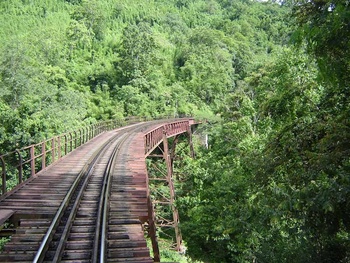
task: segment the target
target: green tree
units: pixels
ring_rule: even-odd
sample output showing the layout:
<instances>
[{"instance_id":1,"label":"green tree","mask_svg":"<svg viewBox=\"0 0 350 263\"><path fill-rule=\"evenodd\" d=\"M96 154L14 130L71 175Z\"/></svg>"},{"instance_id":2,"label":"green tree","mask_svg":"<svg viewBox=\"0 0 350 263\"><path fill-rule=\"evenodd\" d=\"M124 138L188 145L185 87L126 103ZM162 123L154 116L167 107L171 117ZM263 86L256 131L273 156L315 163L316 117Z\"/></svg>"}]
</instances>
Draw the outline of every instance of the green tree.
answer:
<instances>
[{"instance_id":1,"label":"green tree","mask_svg":"<svg viewBox=\"0 0 350 263\"><path fill-rule=\"evenodd\" d=\"M106 19L104 9L101 1L91 0L82 0L80 4L75 6L74 12L72 16L75 20L83 24L88 31L94 34L95 39L100 40L103 38L106 24Z\"/></svg>"},{"instance_id":2,"label":"green tree","mask_svg":"<svg viewBox=\"0 0 350 263\"><path fill-rule=\"evenodd\" d=\"M317 58L318 63L321 67L324 79L331 81L336 81L343 86L349 86L349 79L350 43L349 39L350 31L349 25L350 21L350 7L348 1L342 0L328 0L324 1L296 1L294 4L294 14L297 20L299 27L295 39L300 43L304 40L306 41L308 50Z\"/></svg>"},{"instance_id":3,"label":"green tree","mask_svg":"<svg viewBox=\"0 0 350 263\"><path fill-rule=\"evenodd\" d=\"M120 56L122 60L118 63L117 70L120 70L120 76L122 77L121 84L129 84L133 80L139 78L145 77L147 75L149 66L152 64L153 54L153 50L155 47L155 43L153 33L149 23L142 22L136 25L131 24L126 27L123 32L122 43L120 52Z\"/></svg>"},{"instance_id":4,"label":"green tree","mask_svg":"<svg viewBox=\"0 0 350 263\"><path fill-rule=\"evenodd\" d=\"M225 36L218 31L214 30L209 30L205 28L193 29L188 40L189 41L188 46L180 46L177 52L176 63L178 67L177 76L178 74L178 79L182 81L189 91L197 96L201 104L211 105L215 109L227 93L233 90L234 84L233 74L234 70L232 66L232 56L227 45Z\"/></svg>"},{"instance_id":5,"label":"green tree","mask_svg":"<svg viewBox=\"0 0 350 263\"><path fill-rule=\"evenodd\" d=\"M335 110L328 108L327 104L329 91L334 89L323 82L319 82L316 64L302 51L293 50L286 53L271 67L260 73L258 82L252 78L251 82L259 87L258 100L261 115L260 119L268 121L270 129L261 157L257 158L255 183L261 186L263 190L258 202L270 208L273 213L268 216L274 220L270 223L270 234L275 233L272 238L263 240L264 248L274 245L275 249L272 254L268 251L261 251L260 256L264 261L278 262L278 258L291 258L295 262L346 262L349 256L347 252L349 244L344 237L348 235L348 210L343 208L348 206L348 192L342 190L348 188L348 181L344 173L347 169L349 156L346 147L348 124L343 118L348 114L341 107Z\"/></svg>"}]
</instances>

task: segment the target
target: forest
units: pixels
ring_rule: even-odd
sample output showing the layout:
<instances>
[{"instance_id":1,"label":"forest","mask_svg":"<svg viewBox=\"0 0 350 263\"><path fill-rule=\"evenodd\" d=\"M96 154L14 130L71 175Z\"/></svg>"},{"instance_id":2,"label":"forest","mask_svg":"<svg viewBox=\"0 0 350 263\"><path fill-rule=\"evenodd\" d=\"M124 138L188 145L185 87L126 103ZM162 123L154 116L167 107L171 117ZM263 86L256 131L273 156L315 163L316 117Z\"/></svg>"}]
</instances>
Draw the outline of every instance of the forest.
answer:
<instances>
[{"instance_id":1,"label":"forest","mask_svg":"<svg viewBox=\"0 0 350 263\"><path fill-rule=\"evenodd\" d=\"M192 159L185 153L175 165L176 172L181 175L177 183L177 207L180 213L180 227L187 249L185 257L169 259L184 262L207 262L268 263L292 262L349 263L350 259L350 6L349 0L110 0L7 0L0 3L0 153L4 153L98 121L134 116L158 117L163 116L192 116L203 121L199 132L208 135L208 148L198 141L195 146L196 158Z\"/></svg>"}]
</instances>

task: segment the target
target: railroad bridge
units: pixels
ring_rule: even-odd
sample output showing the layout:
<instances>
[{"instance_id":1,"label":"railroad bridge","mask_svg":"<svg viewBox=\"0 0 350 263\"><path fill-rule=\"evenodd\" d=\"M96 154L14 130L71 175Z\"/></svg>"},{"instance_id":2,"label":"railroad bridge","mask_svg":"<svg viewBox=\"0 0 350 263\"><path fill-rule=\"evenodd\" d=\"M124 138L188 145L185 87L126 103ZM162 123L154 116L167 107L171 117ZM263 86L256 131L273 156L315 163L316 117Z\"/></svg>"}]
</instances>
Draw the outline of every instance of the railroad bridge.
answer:
<instances>
[{"instance_id":1,"label":"railroad bridge","mask_svg":"<svg viewBox=\"0 0 350 263\"><path fill-rule=\"evenodd\" d=\"M0 262L159 262L160 258L157 237L157 227L168 227L174 231L174 248L181 251L182 239L178 225L179 221L177 210L174 204L175 196L172 167L176 143L180 137L186 135L191 147L191 134L196 122L191 118L148 121L117 121L97 124L80 130L64 134L44 141L0 156L1 182L0 211L0 237L9 237L0 254ZM163 161L163 178L147 173L146 157L158 158ZM153 180L168 187L169 194L159 200L152 200L153 195L148 183ZM154 208L155 201L159 205L168 205L171 216L167 218L158 217ZM145 235L149 237L151 245L147 246Z\"/></svg>"}]
</instances>

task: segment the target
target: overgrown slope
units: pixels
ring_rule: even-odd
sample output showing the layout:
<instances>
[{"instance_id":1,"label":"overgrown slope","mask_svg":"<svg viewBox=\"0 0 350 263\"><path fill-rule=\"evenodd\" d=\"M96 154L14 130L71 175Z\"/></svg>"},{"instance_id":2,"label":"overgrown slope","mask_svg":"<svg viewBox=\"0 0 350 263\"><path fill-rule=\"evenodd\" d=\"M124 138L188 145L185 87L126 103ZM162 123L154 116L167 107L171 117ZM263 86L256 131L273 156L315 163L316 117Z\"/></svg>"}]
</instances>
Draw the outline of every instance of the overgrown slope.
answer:
<instances>
[{"instance_id":1,"label":"overgrown slope","mask_svg":"<svg viewBox=\"0 0 350 263\"><path fill-rule=\"evenodd\" d=\"M349 31L349 1L271 1L265 2L246 0L69 0L9 0L0 2L0 152L23 146L78 126L116 117L135 115L151 116L168 115L178 116L185 114L208 118L209 149L197 147L197 160L183 158L176 168L185 176L178 192L178 206L181 213L181 226L190 257L211 262L350 262L350 206L350 172Z\"/></svg>"},{"instance_id":2,"label":"overgrown slope","mask_svg":"<svg viewBox=\"0 0 350 263\"><path fill-rule=\"evenodd\" d=\"M113 0L51 1L12 0L0 2L0 87L1 129L0 146L1 152L30 143L77 126L103 119L134 115L152 116L165 115L201 115L206 117L217 114L228 93L233 93L243 78L259 63L265 63L286 39L283 9L277 5L263 4L247 1L238 1L234 3L227 1L149 1L139 0L131 1Z\"/></svg>"}]
</instances>

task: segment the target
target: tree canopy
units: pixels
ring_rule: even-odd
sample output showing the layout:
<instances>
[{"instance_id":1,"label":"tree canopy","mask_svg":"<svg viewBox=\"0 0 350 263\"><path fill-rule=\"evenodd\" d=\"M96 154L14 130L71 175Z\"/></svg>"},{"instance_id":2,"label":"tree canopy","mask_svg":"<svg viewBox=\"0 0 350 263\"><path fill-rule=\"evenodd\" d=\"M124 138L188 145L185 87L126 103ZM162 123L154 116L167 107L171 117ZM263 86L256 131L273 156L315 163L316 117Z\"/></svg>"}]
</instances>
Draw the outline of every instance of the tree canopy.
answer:
<instances>
[{"instance_id":1,"label":"tree canopy","mask_svg":"<svg viewBox=\"0 0 350 263\"><path fill-rule=\"evenodd\" d=\"M181 228L190 259L211 262L350 262L350 103L349 99L350 75L350 5L348 0L287 0L283 1L223 0L56 0L9 0L0 2L0 153L30 144L64 131L102 120L134 115L154 117L165 115L175 116L189 115L207 119L207 125L203 125L202 132L209 135L209 148L196 144L197 157L194 161L182 155L181 162L175 162L175 169L186 178L177 184L177 205L181 215Z\"/></svg>"}]
</instances>

